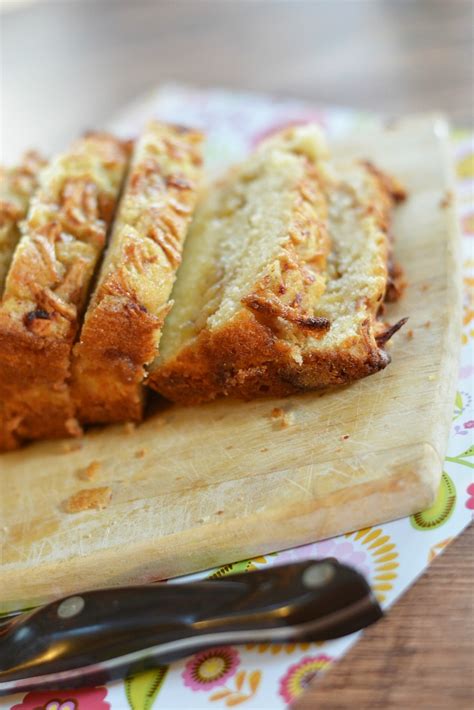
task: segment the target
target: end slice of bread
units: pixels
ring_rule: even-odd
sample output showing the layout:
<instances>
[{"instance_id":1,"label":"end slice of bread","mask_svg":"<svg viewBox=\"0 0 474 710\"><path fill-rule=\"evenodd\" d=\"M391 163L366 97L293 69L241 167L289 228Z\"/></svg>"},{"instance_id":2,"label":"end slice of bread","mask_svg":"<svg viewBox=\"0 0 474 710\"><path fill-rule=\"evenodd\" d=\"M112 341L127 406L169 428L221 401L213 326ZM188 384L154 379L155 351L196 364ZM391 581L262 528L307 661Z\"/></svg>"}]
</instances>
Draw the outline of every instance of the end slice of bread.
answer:
<instances>
[{"instance_id":1,"label":"end slice of bread","mask_svg":"<svg viewBox=\"0 0 474 710\"><path fill-rule=\"evenodd\" d=\"M104 262L84 320L79 340L74 349L71 389L78 419L84 423L101 423L141 419L142 414L145 368L157 355L163 321L171 306L169 299L189 223L196 203L202 163L201 147L203 135L195 131L153 121L148 124L137 143Z\"/></svg>"},{"instance_id":2,"label":"end slice of bread","mask_svg":"<svg viewBox=\"0 0 474 710\"><path fill-rule=\"evenodd\" d=\"M300 368L304 349L309 340L319 342L330 326L329 318L318 313L317 305L324 296L330 241L328 233L328 191L332 180L325 141L316 125L286 130L262 144L251 157L212 189L198 211L188 238L173 295L175 305L165 324L159 357L150 368L149 385L172 400L190 403L202 402L224 394L252 397L285 385L278 373L285 366Z\"/></svg>"},{"instance_id":3,"label":"end slice of bread","mask_svg":"<svg viewBox=\"0 0 474 710\"><path fill-rule=\"evenodd\" d=\"M324 149L308 150L311 128L287 131L261 147L238 172L213 192L201 209L190 235L174 293L175 307L165 325L160 356L150 374L150 385L167 398L187 404L207 401L222 395L245 398L267 395L277 396L351 382L384 368L391 360L382 346L402 323L392 327L377 320L387 288L388 276L390 213L396 201L404 197L402 186L367 163L357 161L344 165L328 164Z\"/></svg>"},{"instance_id":4,"label":"end slice of bread","mask_svg":"<svg viewBox=\"0 0 474 710\"><path fill-rule=\"evenodd\" d=\"M32 200L8 274L0 310L0 446L11 449L22 440L80 433L68 387L71 352L95 267L102 253L129 157L129 145L108 134L95 133L78 140L69 151L55 158L41 174L38 189Z\"/></svg>"},{"instance_id":5,"label":"end slice of bread","mask_svg":"<svg viewBox=\"0 0 474 710\"><path fill-rule=\"evenodd\" d=\"M20 237L20 222L25 218L31 197L38 184L38 176L41 169L46 165L46 161L35 151L28 151L17 166L9 169L0 169L0 296L3 290L5 280L15 248Z\"/></svg>"}]
</instances>

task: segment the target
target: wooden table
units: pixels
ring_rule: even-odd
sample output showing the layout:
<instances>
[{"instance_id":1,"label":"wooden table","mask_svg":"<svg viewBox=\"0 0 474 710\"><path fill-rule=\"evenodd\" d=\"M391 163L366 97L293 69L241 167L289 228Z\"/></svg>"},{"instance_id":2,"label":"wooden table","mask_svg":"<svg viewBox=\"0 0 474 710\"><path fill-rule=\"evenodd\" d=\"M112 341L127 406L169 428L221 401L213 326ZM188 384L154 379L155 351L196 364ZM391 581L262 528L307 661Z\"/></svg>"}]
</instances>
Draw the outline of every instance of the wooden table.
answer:
<instances>
[{"instance_id":1,"label":"wooden table","mask_svg":"<svg viewBox=\"0 0 474 710\"><path fill-rule=\"evenodd\" d=\"M474 633L473 585L474 581L474 527L472 526L437 559L422 577L391 610L386 618L365 632L361 641L320 681L315 683L293 710L312 710L317 707L326 710L365 709L380 708L398 710L432 710L439 709L466 710L473 707Z\"/></svg>"},{"instance_id":2,"label":"wooden table","mask_svg":"<svg viewBox=\"0 0 474 710\"><path fill-rule=\"evenodd\" d=\"M393 114L434 109L445 110L456 125L465 126L472 123L472 3L462 0L400 0L333 0L257 2L214 0L134 1L110 0L57 0L29 5L2 16L2 102L9 110L2 113L1 138L3 158L14 160L27 144L50 151L61 147L83 129L100 125L126 102L164 81L175 80L202 85L246 88ZM473 634L472 555L474 536L473 529L456 541L392 610L388 618L366 633L362 641L322 680L308 691L298 708L445 708L456 710L472 707Z\"/></svg>"}]
</instances>

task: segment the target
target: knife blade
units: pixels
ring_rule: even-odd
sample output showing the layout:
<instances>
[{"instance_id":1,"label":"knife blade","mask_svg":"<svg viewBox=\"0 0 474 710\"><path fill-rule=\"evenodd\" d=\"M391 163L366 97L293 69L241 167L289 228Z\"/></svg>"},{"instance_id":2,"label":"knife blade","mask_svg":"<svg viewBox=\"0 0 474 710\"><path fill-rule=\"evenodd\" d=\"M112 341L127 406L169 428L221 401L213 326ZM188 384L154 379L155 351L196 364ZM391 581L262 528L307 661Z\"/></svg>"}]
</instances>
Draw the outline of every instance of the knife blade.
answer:
<instances>
[{"instance_id":1,"label":"knife blade","mask_svg":"<svg viewBox=\"0 0 474 710\"><path fill-rule=\"evenodd\" d=\"M94 590L63 598L14 618L0 628L0 694L37 689L68 687L102 683L169 662L211 646L252 642L320 641L347 635L375 622L382 616L382 611L364 577L353 569L332 559L296 563L214 579Z\"/></svg>"}]
</instances>

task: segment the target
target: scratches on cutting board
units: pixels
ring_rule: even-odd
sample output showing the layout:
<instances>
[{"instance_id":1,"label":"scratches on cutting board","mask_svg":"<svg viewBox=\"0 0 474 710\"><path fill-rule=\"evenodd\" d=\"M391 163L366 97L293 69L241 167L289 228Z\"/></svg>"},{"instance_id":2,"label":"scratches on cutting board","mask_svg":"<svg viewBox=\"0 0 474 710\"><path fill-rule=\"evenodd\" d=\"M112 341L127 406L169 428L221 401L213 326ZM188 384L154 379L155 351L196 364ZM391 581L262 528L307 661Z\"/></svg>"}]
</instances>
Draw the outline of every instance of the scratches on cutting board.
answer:
<instances>
[{"instance_id":1,"label":"scratches on cutting board","mask_svg":"<svg viewBox=\"0 0 474 710\"><path fill-rule=\"evenodd\" d=\"M412 341L399 336L394 344L392 364L384 371L353 385L320 395L304 394L287 399L263 400L248 403L224 401L198 407L168 409L164 427L153 417L124 437L123 427L110 427L84 437L82 449L63 455L59 442L34 445L1 457L2 514L6 528L21 524L17 538L4 545L11 559L0 570L0 592L30 595L48 580L58 593L72 590L79 570L89 572L88 585L103 580L103 559L108 560L114 581L142 569L178 574L196 569L220 555L223 562L275 549L275 540L282 547L307 541L308 534L318 539L364 523L363 517L380 520L411 513L415 504L425 505L439 478L439 442L448 432L447 410L451 411L460 339L455 329L459 308L453 263L447 264L446 254L453 252L456 236L446 210L439 210L438 203L446 188L445 145L441 145L430 118L399 124L387 145L372 130L367 145L374 147L388 169L392 163L410 188L410 198L397 216L395 227L397 257L406 265L410 284L402 303L389 306L390 319L410 315L412 327L431 321L432 328L417 328ZM112 486L114 494L108 509L59 515L58 527L29 535L34 526L54 518L59 504L80 487L75 472L97 459L105 463L96 480L82 484ZM284 408L290 401L296 412L296 426L274 430L267 414L275 408ZM429 297L420 298L419 284L430 283ZM306 519L300 521L294 511L307 510ZM137 459L134 452L147 449L147 456Z\"/></svg>"},{"instance_id":2,"label":"scratches on cutting board","mask_svg":"<svg viewBox=\"0 0 474 710\"><path fill-rule=\"evenodd\" d=\"M304 486L298 483L294 480L290 478L286 477L283 480L290 484L294 486L295 486L301 490L307 495L311 495L311 493L310 489L305 488Z\"/></svg>"}]
</instances>

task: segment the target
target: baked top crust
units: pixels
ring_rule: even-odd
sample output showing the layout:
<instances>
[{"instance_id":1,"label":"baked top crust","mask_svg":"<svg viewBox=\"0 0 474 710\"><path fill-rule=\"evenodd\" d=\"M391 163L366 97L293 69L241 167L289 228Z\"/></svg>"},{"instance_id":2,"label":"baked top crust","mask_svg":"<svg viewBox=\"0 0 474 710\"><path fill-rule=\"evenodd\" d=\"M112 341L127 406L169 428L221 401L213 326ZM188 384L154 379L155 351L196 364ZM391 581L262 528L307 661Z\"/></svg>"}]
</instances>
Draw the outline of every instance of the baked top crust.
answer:
<instances>
[{"instance_id":1,"label":"baked top crust","mask_svg":"<svg viewBox=\"0 0 474 710\"><path fill-rule=\"evenodd\" d=\"M319 176L318 182L311 181L306 165L305 183L309 180L318 199L306 199L309 221L325 221L324 200L328 206L326 253L319 265L318 280L324 285L315 291L314 280L301 278L292 289L292 276L296 271L304 274L315 253L320 260L319 246L307 240L308 224L300 221L295 231L305 249L291 253L291 267L281 268L281 259L267 264L251 287L239 292L239 305L229 316L217 322L209 315L194 328L174 322L171 316L164 329L162 355L150 377L151 386L169 399L188 404L204 402L223 395L247 398L270 395L278 396L350 382L378 371L391 361L383 345L401 324L391 327L377 319L383 303L389 281L388 271L390 214L395 202L404 198L403 189L398 183L365 162L331 165L318 161L308 164ZM176 336L170 335L173 347L165 347L168 327L181 326L186 335L176 347ZM292 220L288 219L285 253L295 240ZM186 289L178 276L175 313ZM301 187L299 182L294 191L293 213L297 208ZM213 215L207 210L202 231L212 224ZM312 193L305 190L306 198Z\"/></svg>"},{"instance_id":2,"label":"baked top crust","mask_svg":"<svg viewBox=\"0 0 474 710\"><path fill-rule=\"evenodd\" d=\"M202 134L192 130L153 121L147 125L137 143L99 279L87 310L78 343L74 347L71 387L79 421L88 423L138 420L142 417L143 401L142 382L146 373L145 366L156 357L164 319L172 304L169 299L187 230L195 207L202 169Z\"/></svg>"},{"instance_id":3,"label":"baked top crust","mask_svg":"<svg viewBox=\"0 0 474 710\"><path fill-rule=\"evenodd\" d=\"M38 176L40 171L46 164L46 160L35 151L28 151L23 156L19 164L11 169L0 168L0 297L3 290L5 280L15 248L20 237L20 230L19 223L25 218L31 197L38 184Z\"/></svg>"},{"instance_id":4,"label":"baked top crust","mask_svg":"<svg viewBox=\"0 0 474 710\"><path fill-rule=\"evenodd\" d=\"M6 280L4 295L0 307L0 352L1 446L11 448L22 440L80 433L80 428L75 418L67 382L70 374L71 349L80 321L94 270L105 246L106 237L127 165L130 149L129 144L105 133L92 133L74 143L69 151L55 158L41 174L38 189L32 199Z\"/></svg>"}]
</instances>

